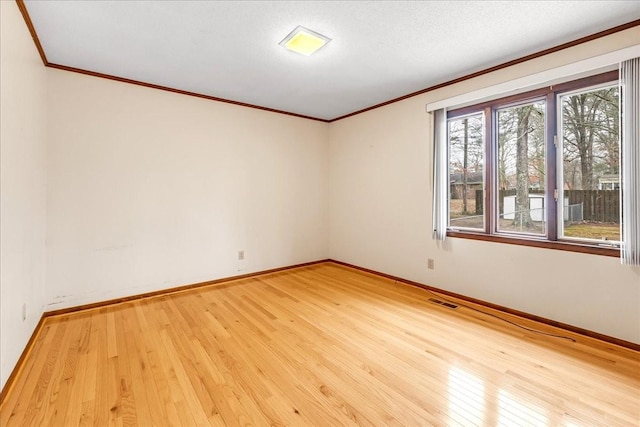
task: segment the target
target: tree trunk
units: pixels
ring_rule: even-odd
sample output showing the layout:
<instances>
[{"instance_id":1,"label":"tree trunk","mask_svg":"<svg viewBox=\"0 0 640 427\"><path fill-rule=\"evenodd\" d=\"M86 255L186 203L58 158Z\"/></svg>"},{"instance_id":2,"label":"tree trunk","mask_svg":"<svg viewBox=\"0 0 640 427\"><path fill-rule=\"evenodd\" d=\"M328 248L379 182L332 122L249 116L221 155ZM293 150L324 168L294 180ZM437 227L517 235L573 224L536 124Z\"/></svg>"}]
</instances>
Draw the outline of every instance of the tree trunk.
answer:
<instances>
[{"instance_id":1,"label":"tree trunk","mask_svg":"<svg viewBox=\"0 0 640 427\"><path fill-rule=\"evenodd\" d=\"M584 139L581 143L580 152L579 150L581 160L580 164L581 170L581 184L582 190L590 190L594 189L593 178L593 160L592 145L587 140L586 135L581 135Z\"/></svg>"},{"instance_id":2,"label":"tree trunk","mask_svg":"<svg viewBox=\"0 0 640 427\"><path fill-rule=\"evenodd\" d=\"M518 120L517 127L517 134L516 149L517 153L516 164L516 192L514 225L522 229L528 229L533 227L533 223L530 213L529 190L528 144L529 128L529 120L533 107L531 106L517 108L517 116Z\"/></svg>"},{"instance_id":3,"label":"tree trunk","mask_svg":"<svg viewBox=\"0 0 640 427\"><path fill-rule=\"evenodd\" d=\"M594 158L593 151L595 132L593 125L595 118L595 112L599 107L601 101L590 99L588 94L583 94L572 97L571 102L574 113L574 133L580 161L581 185L581 190L591 190L597 188L594 178L594 170L593 172Z\"/></svg>"}]
</instances>

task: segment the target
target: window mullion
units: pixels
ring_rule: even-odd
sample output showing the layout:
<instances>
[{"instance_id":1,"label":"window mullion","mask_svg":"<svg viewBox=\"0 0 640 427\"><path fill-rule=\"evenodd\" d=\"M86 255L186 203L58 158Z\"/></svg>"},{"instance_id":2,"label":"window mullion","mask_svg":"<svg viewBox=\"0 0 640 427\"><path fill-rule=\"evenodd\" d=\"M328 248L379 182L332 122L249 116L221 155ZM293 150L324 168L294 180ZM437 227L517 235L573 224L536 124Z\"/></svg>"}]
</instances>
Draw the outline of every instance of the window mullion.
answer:
<instances>
[{"instance_id":1,"label":"window mullion","mask_svg":"<svg viewBox=\"0 0 640 427\"><path fill-rule=\"evenodd\" d=\"M546 186L545 207L547 218L547 238L552 241L556 241L558 237L557 226L558 214L558 204L563 202L560 200L556 200L555 196L561 192L557 180L557 169L556 165L557 157L557 148L556 143L558 135L557 130L556 97L551 90L546 97L546 153L545 166L547 179L546 180Z\"/></svg>"},{"instance_id":2,"label":"window mullion","mask_svg":"<svg viewBox=\"0 0 640 427\"><path fill-rule=\"evenodd\" d=\"M490 234L494 234L496 230L496 222L495 218L497 194L496 191L497 187L496 182L498 162L497 159L497 140L494 140L494 117L492 107L488 106L484 108L485 130L485 156L486 160L485 177L485 198L484 196L485 231Z\"/></svg>"}]
</instances>

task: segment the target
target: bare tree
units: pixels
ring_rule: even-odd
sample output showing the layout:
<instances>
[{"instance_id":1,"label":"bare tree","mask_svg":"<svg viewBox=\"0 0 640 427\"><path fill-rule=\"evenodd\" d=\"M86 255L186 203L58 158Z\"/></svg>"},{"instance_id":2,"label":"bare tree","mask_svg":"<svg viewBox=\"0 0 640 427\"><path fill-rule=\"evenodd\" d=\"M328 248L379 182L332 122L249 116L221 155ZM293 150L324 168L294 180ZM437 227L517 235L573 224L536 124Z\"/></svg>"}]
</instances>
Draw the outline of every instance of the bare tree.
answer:
<instances>
[{"instance_id":1,"label":"bare tree","mask_svg":"<svg viewBox=\"0 0 640 427\"><path fill-rule=\"evenodd\" d=\"M502 109L498 113L498 169L500 190L511 190L515 196L513 212L503 212L505 192L501 191L499 203L501 213L513 215L512 226L520 230L532 230L536 228L531 215L529 194L531 187L540 187L544 190L545 174L545 163L544 102L540 101L535 103Z\"/></svg>"},{"instance_id":2,"label":"bare tree","mask_svg":"<svg viewBox=\"0 0 640 427\"><path fill-rule=\"evenodd\" d=\"M595 188L593 176L593 151L595 132L593 132L593 127L595 120L595 115L602 100L596 99L588 93L584 93L569 97L562 108L565 115L565 143L567 150L576 154L580 161L581 189L586 190Z\"/></svg>"},{"instance_id":3,"label":"bare tree","mask_svg":"<svg viewBox=\"0 0 640 427\"><path fill-rule=\"evenodd\" d=\"M461 213L465 215L469 213L469 205L468 201L473 195L469 189L471 172L475 172L474 176L483 170L484 148L483 125L482 115L477 115L449 121L449 143L450 171L452 183L459 178L455 177L461 178L461 193L463 204Z\"/></svg>"},{"instance_id":4,"label":"bare tree","mask_svg":"<svg viewBox=\"0 0 640 427\"><path fill-rule=\"evenodd\" d=\"M533 223L530 212L529 193L529 137L530 129L529 122L533 109L532 105L516 108L517 114L516 158L516 189L515 208L514 225L523 228L533 228Z\"/></svg>"},{"instance_id":5,"label":"bare tree","mask_svg":"<svg viewBox=\"0 0 640 427\"><path fill-rule=\"evenodd\" d=\"M512 141L517 126L516 115L502 112L498 116L499 123L498 126L499 130L498 137L498 175L499 188L504 190L511 188L510 175L513 166L515 166L513 160L515 158L514 153L515 146Z\"/></svg>"},{"instance_id":6,"label":"bare tree","mask_svg":"<svg viewBox=\"0 0 640 427\"><path fill-rule=\"evenodd\" d=\"M615 87L602 90L593 93L594 97L600 98L602 102L598 111L594 125L595 139L596 147L594 157L602 167L599 168L603 174L619 174L620 147L619 138L619 111L618 88Z\"/></svg>"}]
</instances>

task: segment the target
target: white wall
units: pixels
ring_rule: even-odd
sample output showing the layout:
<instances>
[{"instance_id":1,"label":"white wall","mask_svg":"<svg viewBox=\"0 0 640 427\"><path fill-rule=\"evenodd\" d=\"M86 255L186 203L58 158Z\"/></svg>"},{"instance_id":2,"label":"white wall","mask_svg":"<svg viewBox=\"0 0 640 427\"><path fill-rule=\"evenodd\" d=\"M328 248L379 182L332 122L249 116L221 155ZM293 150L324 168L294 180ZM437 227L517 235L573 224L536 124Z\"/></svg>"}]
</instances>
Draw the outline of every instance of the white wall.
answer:
<instances>
[{"instance_id":1,"label":"white wall","mask_svg":"<svg viewBox=\"0 0 640 427\"><path fill-rule=\"evenodd\" d=\"M47 266L47 311L70 306L321 259L328 258L328 124L320 122L235 106L57 70L49 68L49 120ZM238 261L238 250L245 250L245 261Z\"/></svg>"},{"instance_id":2,"label":"white wall","mask_svg":"<svg viewBox=\"0 0 640 427\"><path fill-rule=\"evenodd\" d=\"M640 269L620 265L619 259L615 258L495 243L452 238L439 246L431 237L431 156L432 152L431 119L424 109L428 103L638 43L636 28L560 52L332 123L330 129L330 250L331 258L412 280L630 341L640 344ZM435 270L427 270L427 258L435 258Z\"/></svg>"},{"instance_id":3,"label":"white wall","mask_svg":"<svg viewBox=\"0 0 640 427\"><path fill-rule=\"evenodd\" d=\"M45 254L45 208L46 102L46 72L15 2L0 2L0 167L0 389L4 385L31 335L42 314L44 301ZM26 304L28 318L22 320L22 304Z\"/></svg>"}]
</instances>

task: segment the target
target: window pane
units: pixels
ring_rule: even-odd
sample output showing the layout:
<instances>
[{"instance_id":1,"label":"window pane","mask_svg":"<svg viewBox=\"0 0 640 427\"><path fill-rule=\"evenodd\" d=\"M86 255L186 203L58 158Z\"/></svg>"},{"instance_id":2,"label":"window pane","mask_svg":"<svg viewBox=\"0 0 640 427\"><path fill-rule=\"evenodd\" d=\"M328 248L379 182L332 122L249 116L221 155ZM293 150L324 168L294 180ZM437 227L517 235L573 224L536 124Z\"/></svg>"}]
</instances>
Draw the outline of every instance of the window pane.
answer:
<instances>
[{"instance_id":1,"label":"window pane","mask_svg":"<svg viewBox=\"0 0 640 427\"><path fill-rule=\"evenodd\" d=\"M448 120L449 170L450 179L449 192L449 226L456 228L467 228L484 230L483 200L484 194L484 114L479 114Z\"/></svg>"},{"instance_id":2,"label":"window pane","mask_svg":"<svg viewBox=\"0 0 640 427\"><path fill-rule=\"evenodd\" d=\"M562 138L562 189L560 193L563 204L559 204L563 227L560 236L567 238L620 241L620 180L619 157L620 150L619 139L619 102L618 85L600 89L564 95L560 97Z\"/></svg>"},{"instance_id":3,"label":"window pane","mask_svg":"<svg viewBox=\"0 0 640 427\"><path fill-rule=\"evenodd\" d=\"M545 186L545 101L536 102L497 110L498 148L498 206L499 216L497 224L498 231L542 235L546 235Z\"/></svg>"}]
</instances>

